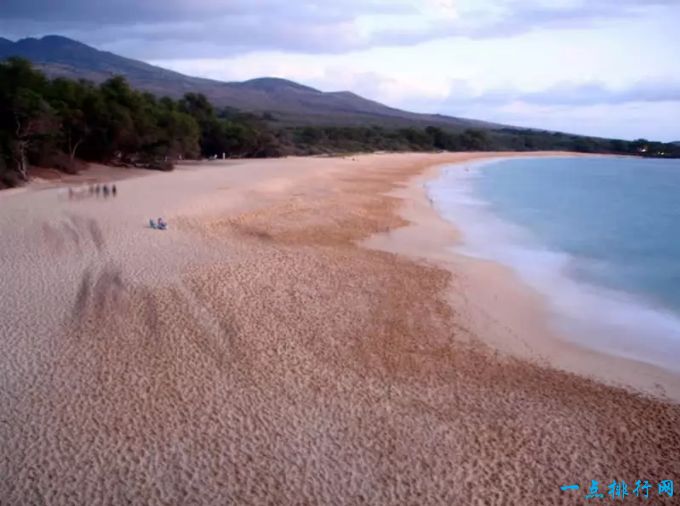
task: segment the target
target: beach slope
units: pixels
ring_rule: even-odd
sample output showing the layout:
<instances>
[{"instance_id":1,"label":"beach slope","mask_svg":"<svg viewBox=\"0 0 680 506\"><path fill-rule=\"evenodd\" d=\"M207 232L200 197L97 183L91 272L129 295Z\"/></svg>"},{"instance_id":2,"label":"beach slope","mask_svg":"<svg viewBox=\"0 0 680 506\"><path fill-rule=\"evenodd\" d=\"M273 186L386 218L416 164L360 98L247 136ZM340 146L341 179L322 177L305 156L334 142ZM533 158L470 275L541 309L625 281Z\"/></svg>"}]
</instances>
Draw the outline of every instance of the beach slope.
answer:
<instances>
[{"instance_id":1,"label":"beach slope","mask_svg":"<svg viewBox=\"0 0 680 506\"><path fill-rule=\"evenodd\" d=\"M0 197L0 305L0 504L574 504L584 501L585 490L561 492L561 485L599 480L602 494L612 480L676 479L680 472L680 406L667 399L638 394L512 352L484 337L466 297L469 274L440 248L456 239L455 230L423 217L444 240L412 230L422 198L414 184L438 165L480 158L489 154L407 154L204 163L118 182L117 198L69 200L61 190L44 185ZM162 216L170 224L167 232L148 229L148 219Z\"/></svg>"}]
</instances>

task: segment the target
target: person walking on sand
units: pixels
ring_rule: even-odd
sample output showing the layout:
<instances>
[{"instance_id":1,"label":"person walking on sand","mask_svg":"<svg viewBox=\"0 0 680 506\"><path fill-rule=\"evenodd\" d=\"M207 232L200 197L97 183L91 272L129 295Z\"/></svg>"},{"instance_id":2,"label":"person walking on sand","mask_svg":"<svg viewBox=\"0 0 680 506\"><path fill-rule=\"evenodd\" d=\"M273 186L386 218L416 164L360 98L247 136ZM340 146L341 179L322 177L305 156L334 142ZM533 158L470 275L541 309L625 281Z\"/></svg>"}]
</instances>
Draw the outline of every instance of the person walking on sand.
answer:
<instances>
[{"instance_id":1,"label":"person walking on sand","mask_svg":"<svg viewBox=\"0 0 680 506\"><path fill-rule=\"evenodd\" d=\"M117 189L115 184L113 184L111 190L112 196L115 197L116 197L117 193Z\"/></svg>"},{"instance_id":2,"label":"person walking on sand","mask_svg":"<svg viewBox=\"0 0 680 506\"><path fill-rule=\"evenodd\" d=\"M109 191L108 185L104 184L102 189L103 195L105 198L108 197Z\"/></svg>"}]
</instances>

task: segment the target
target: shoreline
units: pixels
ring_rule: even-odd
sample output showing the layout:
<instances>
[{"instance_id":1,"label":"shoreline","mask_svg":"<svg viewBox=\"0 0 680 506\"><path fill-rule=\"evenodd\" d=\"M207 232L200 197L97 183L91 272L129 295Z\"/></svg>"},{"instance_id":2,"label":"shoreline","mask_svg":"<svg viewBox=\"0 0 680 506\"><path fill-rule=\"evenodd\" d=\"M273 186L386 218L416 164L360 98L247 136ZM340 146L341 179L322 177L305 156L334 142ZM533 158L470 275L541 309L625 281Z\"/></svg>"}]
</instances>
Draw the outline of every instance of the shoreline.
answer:
<instances>
[{"instance_id":1,"label":"shoreline","mask_svg":"<svg viewBox=\"0 0 680 506\"><path fill-rule=\"evenodd\" d=\"M525 282L511 267L489 260L469 256L455 249L464 242L464 237L455 223L441 216L428 196L425 184L441 177L442 171L452 167L463 169L466 164L482 164L518 158L561 157L573 157L590 156L574 153L547 153L532 155L495 155L456 162L433 165L411 179L405 186L388 194L402 199L401 217L410 222L407 227L372 237L363 242L364 246L405 255L421 261L425 260L447 270L466 288L462 291L451 285L448 292L449 302L453 308L466 307L469 317L466 326L472 338L500 352L541 366L554 368L636 393L647 395L666 401L680 403L680 374L652 364L591 349L566 337L554 328L547 298Z\"/></svg>"},{"instance_id":2,"label":"shoreline","mask_svg":"<svg viewBox=\"0 0 680 506\"><path fill-rule=\"evenodd\" d=\"M210 164L120 181L116 198L67 200L60 190L24 192L1 200L0 232L9 239L0 252L2 317L0 321L0 476L0 502L11 504L57 503L234 504L562 504L579 498L560 491L560 484L671 479L680 473L675 455L680 453L680 406L506 353L482 337L515 346L519 340L493 330L510 323L524 329L527 323L495 300L502 285L515 298L526 292L526 315L533 317L539 302L504 270L453 254L446 248L458 238L454 228L435 214L418 182L436 173L436 166L486 158L488 153L361 155L350 159L299 158ZM150 230L147 219L162 215L169 225L168 231Z\"/></svg>"},{"instance_id":3,"label":"shoreline","mask_svg":"<svg viewBox=\"0 0 680 506\"><path fill-rule=\"evenodd\" d=\"M465 307L466 331L472 339L505 355L518 358L541 366L555 368L606 384L680 404L680 374L652 364L591 349L563 335L553 327L547 298L530 286L510 267L494 261L473 257L454 250L465 241L456 224L440 215L427 194L425 184L441 177L441 172L450 167L483 164L513 159L596 157L622 157L626 156L553 151L529 152L466 152L434 154L430 153L375 153L335 157L315 156L268 159L263 162L299 161L305 163L393 157L397 159L412 157L426 159L441 156L452 159L446 162L425 163L407 183L387 194L403 202L398 215L410 225L391 229L385 234L375 234L360 241L364 246L403 255L414 260L432 262L466 283L464 290L448 289L447 300L453 309ZM35 192L94 182L118 182L192 172L195 168L219 170L223 167L258 164L256 159L229 160L213 162L190 162L179 164L174 171L164 173L142 169L121 169L93 163L88 170L79 175L67 175L55 180L38 180L22 188L3 190L0 194L8 197L26 192ZM238 206L245 210L253 206L237 196ZM184 211L195 214L184 206Z\"/></svg>"}]
</instances>

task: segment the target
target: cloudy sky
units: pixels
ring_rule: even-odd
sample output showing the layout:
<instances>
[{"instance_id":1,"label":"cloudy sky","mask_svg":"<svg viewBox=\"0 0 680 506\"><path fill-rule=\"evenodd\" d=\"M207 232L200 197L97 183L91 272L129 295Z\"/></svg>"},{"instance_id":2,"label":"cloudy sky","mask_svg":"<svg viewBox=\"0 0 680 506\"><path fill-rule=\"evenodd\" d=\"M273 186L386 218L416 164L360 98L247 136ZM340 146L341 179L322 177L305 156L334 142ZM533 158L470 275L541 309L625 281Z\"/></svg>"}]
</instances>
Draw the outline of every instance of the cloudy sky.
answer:
<instances>
[{"instance_id":1,"label":"cloudy sky","mask_svg":"<svg viewBox=\"0 0 680 506\"><path fill-rule=\"evenodd\" d=\"M225 80L241 80L269 75L291 79L326 91L349 90L393 106L416 111L435 112L520 125L623 138L648 137L667 141L680 139L680 0L326 0L79 0L0 0L0 35L12 39L58 33L104 49L189 74Z\"/></svg>"}]
</instances>

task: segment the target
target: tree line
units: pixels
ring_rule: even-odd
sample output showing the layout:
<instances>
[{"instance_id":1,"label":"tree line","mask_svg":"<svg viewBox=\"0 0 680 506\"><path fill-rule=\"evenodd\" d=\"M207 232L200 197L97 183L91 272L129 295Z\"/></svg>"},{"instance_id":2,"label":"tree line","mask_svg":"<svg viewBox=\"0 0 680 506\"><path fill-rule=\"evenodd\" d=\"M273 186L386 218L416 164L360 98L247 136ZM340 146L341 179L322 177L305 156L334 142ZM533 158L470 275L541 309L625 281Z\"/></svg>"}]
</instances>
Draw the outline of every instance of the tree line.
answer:
<instances>
[{"instance_id":1,"label":"tree line","mask_svg":"<svg viewBox=\"0 0 680 506\"><path fill-rule=\"evenodd\" d=\"M567 150L598 153L636 154L646 156L680 156L680 146L639 140L631 141L601 139L550 132L509 128L450 130L434 127L387 128L378 126L277 126L275 115L268 113L258 116L229 109L217 110L202 94L188 93L178 100L132 89L123 77L114 77L98 85L84 80L49 79L24 59L11 58L0 63L0 186L13 186L28 180L30 166L50 167L72 173L78 170L80 160L171 171L175 160L208 157L270 157L290 155L382 151L402 151Z\"/></svg>"},{"instance_id":2,"label":"tree line","mask_svg":"<svg viewBox=\"0 0 680 506\"><path fill-rule=\"evenodd\" d=\"M556 132L515 128L449 130L434 126L391 129L377 126L367 127L298 127L292 129L294 143L297 150L304 154L315 154L344 152L395 151L571 151L587 153L631 155L650 157L662 157L675 158L680 157L680 148L677 144L654 142L642 139L632 141L581 136Z\"/></svg>"},{"instance_id":3,"label":"tree line","mask_svg":"<svg viewBox=\"0 0 680 506\"><path fill-rule=\"evenodd\" d=\"M177 159L192 159L225 154L238 157L279 155L276 137L257 117L216 111L203 95L189 93L179 100L164 97L160 99L149 93L133 90L123 77L114 77L98 85L82 80L78 81L60 78L50 80L27 61L19 58L11 58L0 63L0 183L10 187L29 179L29 166L53 167L66 172L77 172L80 160L169 170Z\"/></svg>"}]
</instances>

